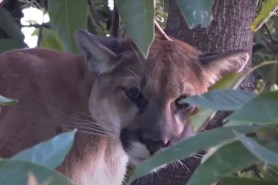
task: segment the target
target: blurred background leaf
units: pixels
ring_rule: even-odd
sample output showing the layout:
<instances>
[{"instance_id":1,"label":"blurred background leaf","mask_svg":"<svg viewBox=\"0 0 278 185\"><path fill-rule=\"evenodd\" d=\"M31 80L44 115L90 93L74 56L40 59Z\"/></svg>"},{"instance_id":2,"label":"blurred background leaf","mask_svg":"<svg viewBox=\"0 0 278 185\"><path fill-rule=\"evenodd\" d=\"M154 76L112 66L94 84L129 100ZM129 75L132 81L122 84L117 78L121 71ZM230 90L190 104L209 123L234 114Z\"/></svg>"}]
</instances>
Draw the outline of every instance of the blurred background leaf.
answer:
<instances>
[{"instance_id":1,"label":"blurred background leaf","mask_svg":"<svg viewBox=\"0 0 278 185\"><path fill-rule=\"evenodd\" d=\"M190 28L193 28L197 26L198 25L205 27L209 25L213 19L212 11L212 7L214 0L178 0L176 1L187 24Z\"/></svg>"},{"instance_id":2,"label":"blurred background leaf","mask_svg":"<svg viewBox=\"0 0 278 185\"><path fill-rule=\"evenodd\" d=\"M51 22L56 30L59 37L60 37L64 44L66 50L72 52L77 52L79 51L76 44L74 35L77 30L80 29L86 29L87 25L87 1L85 0L48 0L48 9Z\"/></svg>"},{"instance_id":3,"label":"blurred background leaf","mask_svg":"<svg viewBox=\"0 0 278 185\"><path fill-rule=\"evenodd\" d=\"M48 182L48 185L71 185L71 183L63 176L58 172L54 170L49 169L45 167L25 161L13 160L0 160L0 184L3 185L25 185L27 184L28 176L31 172L37 178L40 183L47 182Z\"/></svg>"},{"instance_id":4,"label":"blurred background leaf","mask_svg":"<svg viewBox=\"0 0 278 185\"><path fill-rule=\"evenodd\" d=\"M55 168L59 165L60 165L71 148L73 143L75 131L70 131L72 132L63 133L58 135L47 141L42 142L36 145L31 148L22 151L11 158L11 159L16 160L22 160L27 161L51 168Z\"/></svg>"},{"instance_id":5,"label":"blurred background leaf","mask_svg":"<svg viewBox=\"0 0 278 185\"><path fill-rule=\"evenodd\" d=\"M117 0L117 6L119 13L124 25L127 32L136 44L145 57L147 57L151 43L153 42L154 36L154 15L155 17L154 10L154 1L152 0Z\"/></svg>"}]
</instances>

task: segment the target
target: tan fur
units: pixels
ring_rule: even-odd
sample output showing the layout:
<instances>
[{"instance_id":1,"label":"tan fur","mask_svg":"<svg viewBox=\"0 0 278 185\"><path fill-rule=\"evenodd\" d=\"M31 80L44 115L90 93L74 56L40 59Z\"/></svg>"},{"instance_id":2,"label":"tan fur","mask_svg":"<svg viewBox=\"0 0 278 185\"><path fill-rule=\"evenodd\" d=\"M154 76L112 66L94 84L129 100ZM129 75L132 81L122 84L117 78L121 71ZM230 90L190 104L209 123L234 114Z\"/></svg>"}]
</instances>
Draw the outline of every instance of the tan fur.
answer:
<instances>
[{"instance_id":1,"label":"tan fur","mask_svg":"<svg viewBox=\"0 0 278 185\"><path fill-rule=\"evenodd\" d=\"M212 81L210 74L199 61L200 53L192 47L178 40L165 40L158 35L151 48L149 57L145 60L132 43L128 40L121 43L122 51L118 52L107 49L101 54L92 57L98 61L98 57L116 61L102 66L96 66L94 70L98 70L100 74L90 71L84 56L44 49L30 49L10 51L0 55L0 94L18 100L18 104L8 107L3 107L0 116L0 157L9 157L25 149L50 138L68 129L78 127L78 122L85 120L87 124L99 123L101 128L109 133L108 127L119 129L129 128L133 131L143 130L144 136L170 140L172 144L190 136L191 130L190 125L187 121L189 115L187 109L177 113L175 103L178 98L184 95L190 96L206 92ZM68 177L77 185L120 185L123 180L128 157L123 149L119 136L105 135L97 135L90 133L77 132L72 149L58 169ZM139 86L140 81L143 77L147 79L146 86L141 90L148 101L148 105L142 114L138 116L138 109L124 94L120 87ZM80 38L81 48L87 52L89 46L81 44L87 42L85 38ZM100 44L92 40L92 47ZM212 73L218 77L221 73L215 74L220 70L216 70ZM104 48L101 44L100 51ZM102 65L101 62L94 65Z\"/></svg>"}]
</instances>

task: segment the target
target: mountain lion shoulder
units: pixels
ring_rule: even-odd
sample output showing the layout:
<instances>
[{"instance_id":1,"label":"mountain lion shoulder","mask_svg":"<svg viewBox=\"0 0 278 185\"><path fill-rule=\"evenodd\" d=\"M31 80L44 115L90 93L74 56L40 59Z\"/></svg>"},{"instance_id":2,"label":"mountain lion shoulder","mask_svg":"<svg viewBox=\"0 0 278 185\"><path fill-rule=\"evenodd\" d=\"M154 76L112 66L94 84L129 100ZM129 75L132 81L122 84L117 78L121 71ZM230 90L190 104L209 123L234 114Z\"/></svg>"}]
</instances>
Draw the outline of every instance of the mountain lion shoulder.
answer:
<instances>
[{"instance_id":1,"label":"mountain lion shoulder","mask_svg":"<svg viewBox=\"0 0 278 185\"><path fill-rule=\"evenodd\" d=\"M74 128L78 129L72 148L62 163L57 169L71 180L75 185L119 185L123 182L128 160L135 165L166 148L194 134L187 119L194 107L181 102L180 99L207 92L208 88L223 76L228 73L240 71L249 59L248 54L244 51L232 51L215 55L203 55L195 49L187 44L178 40L167 40L161 35L157 35L150 49L149 56L145 59L130 39L123 40L97 36L84 31L79 31L76 36L79 47L84 54L74 54L44 49L29 49L9 51L0 55L0 94L18 100L17 104L7 107L2 107L0 118L0 157L9 157L23 150L60 133Z\"/></svg>"}]
</instances>

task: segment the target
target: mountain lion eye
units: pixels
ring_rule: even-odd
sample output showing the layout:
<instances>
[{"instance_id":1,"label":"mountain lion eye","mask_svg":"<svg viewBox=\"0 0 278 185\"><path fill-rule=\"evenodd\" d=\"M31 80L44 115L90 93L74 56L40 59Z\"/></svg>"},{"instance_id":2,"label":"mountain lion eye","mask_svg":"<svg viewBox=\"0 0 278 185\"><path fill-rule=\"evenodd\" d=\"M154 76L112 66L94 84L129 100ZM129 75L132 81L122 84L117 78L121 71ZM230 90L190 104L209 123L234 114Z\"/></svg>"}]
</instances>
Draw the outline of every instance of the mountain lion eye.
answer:
<instances>
[{"instance_id":1,"label":"mountain lion eye","mask_svg":"<svg viewBox=\"0 0 278 185\"><path fill-rule=\"evenodd\" d=\"M125 88L124 91L126 95L139 109L139 113L142 113L145 109L148 103L146 99L145 99L143 95L137 87L131 87L129 88Z\"/></svg>"},{"instance_id":2,"label":"mountain lion eye","mask_svg":"<svg viewBox=\"0 0 278 185\"><path fill-rule=\"evenodd\" d=\"M141 94L142 95L139 89L135 87L129 87L131 88L126 88L125 91L126 96L132 101L135 101L140 98Z\"/></svg>"},{"instance_id":3,"label":"mountain lion eye","mask_svg":"<svg viewBox=\"0 0 278 185\"><path fill-rule=\"evenodd\" d=\"M187 109L185 108L189 107L189 104L185 102L181 101L189 96L185 95L182 95L184 96L181 96L175 100L175 107L176 105L177 109L182 110Z\"/></svg>"}]
</instances>

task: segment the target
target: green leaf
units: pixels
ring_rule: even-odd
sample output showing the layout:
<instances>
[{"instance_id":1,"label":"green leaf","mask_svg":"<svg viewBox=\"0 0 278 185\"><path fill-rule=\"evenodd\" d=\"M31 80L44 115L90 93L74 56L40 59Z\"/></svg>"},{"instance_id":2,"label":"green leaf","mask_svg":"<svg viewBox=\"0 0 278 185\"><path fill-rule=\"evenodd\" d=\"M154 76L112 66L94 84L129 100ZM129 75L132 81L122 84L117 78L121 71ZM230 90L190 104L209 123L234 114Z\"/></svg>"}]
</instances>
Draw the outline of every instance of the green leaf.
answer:
<instances>
[{"instance_id":1,"label":"green leaf","mask_svg":"<svg viewBox=\"0 0 278 185\"><path fill-rule=\"evenodd\" d=\"M71 148L73 143L75 131L74 131L69 132L60 134L49 140L38 144L31 148L25 150L17 154L10 159L18 160L22 160L27 161L41 165L51 168L56 168L64 159L67 154Z\"/></svg>"},{"instance_id":2,"label":"green leaf","mask_svg":"<svg viewBox=\"0 0 278 185\"><path fill-rule=\"evenodd\" d=\"M258 123L270 123L277 122L278 120L278 116L277 112L278 106L278 91L273 91L275 92L268 92L262 93L243 106L243 107L237 110L226 119L230 119L228 120L242 121Z\"/></svg>"},{"instance_id":3,"label":"green leaf","mask_svg":"<svg viewBox=\"0 0 278 185\"><path fill-rule=\"evenodd\" d=\"M42 48L46 48L53 49L60 51L64 51L64 47L61 41L58 37L55 31L51 29L43 29L42 34L42 39L40 43L40 47Z\"/></svg>"},{"instance_id":4,"label":"green leaf","mask_svg":"<svg viewBox=\"0 0 278 185\"><path fill-rule=\"evenodd\" d=\"M22 48L17 42L12 39L6 39L0 38L0 53L14 49Z\"/></svg>"},{"instance_id":5,"label":"green leaf","mask_svg":"<svg viewBox=\"0 0 278 185\"><path fill-rule=\"evenodd\" d=\"M13 18L8 11L2 8L0 8L0 28L6 32L6 33L12 41L7 41L9 40L4 41L7 43L2 43L3 40L1 40L1 45L4 44L10 44L6 47L13 47L10 49L17 48L23 48L28 46L24 43L24 38L19 27L15 22Z\"/></svg>"},{"instance_id":6,"label":"green leaf","mask_svg":"<svg viewBox=\"0 0 278 185\"><path fill-rule=\"evenodd\" d=\"M211 0L176 0L177 4L179 7L183 16L189 27L191 29L197 26L198 25L202 25L200 26L204 27L208 26L213 19L212 10L213 2L215 1Z\"/></svg>"},{"instance_id":7,"label":"green leaf","mask_svg":"<svg viewBox=\"0 0 278 185\"><path fill-rule=\"evenodd\" d=\"M265 4L259 14L255 19L251 26L251 31L255 32L256 31L265 23L266 23L271 16L273 16L272 13L274 13L277 9L278 11L278 1L276 0L268 0L264 2L266 3Z\"/></svg>"},{"instance_id":8,"label":"green leaf","mask_svg":"<svg viewBox=\"0 0 278 185\"><path fill-rule=\"evenodd\" d=\"M160 153L144 161L138 165L135 170L129 181L130 183L137 178L142 176L150 172L151 170L170 162L176 161L178 159L183 159L189 157L198 152L202 150L234 138L235 136L232 130L235 130L241 133L251 133L257 130L259 127L251 126L235 126L237 127L223 128L218 128L204 132L202 132L193 137L187 139Z\"/></svg>"},{"instance_id":9,"label":"green leaf","mask_svg":"<svg viewBox=\"0 0 278 185\"><path fill-rule=\"evenodd\" d=\"M251 92L246 91L232 90L212 90L207 93L200 95L187 98L180 100L180 103L187 103L192 104L199 107L216 110L229 111L236 110L240 108L246 103L256 96L256 94Z\"/></svg>"},{"instance_id":10,"label":"green leaf","mask_svg":"<svg viewBox=\"0 0 278 185\"><path fill-rule=\"evenodd\" d=\"M228 89L232 88L232 87L235 83L241 76L239 73L230 73L232 74L228 74L223 77L223 78L210 88L211 89Z\"/></svg>"},{"instance_id":11,"label":"green leaf","mask_svg":"<svg viewBox=\"0 0 278 185\"><path fill-rule=\"evenodd\" d=\"M237 177L224 177L220 179L220 184L223 185L277 185L277 182L266 181L262 180L253 179Z\"/></svg>"},{"instance_id":12,"label":"green leaf","mask_svg":"<svg viewBox=\"0 0 278 185\"><path fill-rule=\"evenodd\" d=\"M206 123L212 118L210 117L215 115L215 111L214 111L207 109L202 108L198 108L198 111L194 114L190 116L190 122L192 127L195 132L202 130L206 125ZM241 76L241 75L237 73L233 73L231 74L225 75L223 78L210 88L211 90L216 89L228 89L232 87Z\"/></svg>"},{"instance_id":13,"label":"green leaf","mask_svg":"<svg viewBox=\"0 0 278 185\"><path fill-rule=\"evenodd\" d=\"M254 140L250 138L243 135L244 134L237 133L235 130L235 134L239 139L244 146L254 155L259 159L264 162L273 165L278 166L278 154L271 150L270 150L267 148L258 143Z\"/></svg>"},{"instance_id":14,"label":"green leaf","mask_svg":"<svg viewBox=\"0 0 278 185\"><path fill-rule=\"evenodd\" d=\"M0 184L3 185L26 185L28 176L31 172L41 183L45 182L49 182L48 185L71 185L71 184L66 178L56 171L54 170L49 169L45 167L25 161L7 160L0 160Z\"/></svg>"},{"instance_id":15,"label":"green leaf","mask_svg":"<svg viewBox=\"0 0 278 185\"><path fill-rule=\"evenodd\" d=\"M116 1L119 14L128 33L138 47L145 57L149 56L148 55L150 46L154 39L154 1L152 0L118 0Z\"/></svg>"},{"instance_id":16,"label":"green leaf","mask_svg":"<svg viewBox=\"0 0 278 185\"><path fill-rule=\"evenodd\" d=\"M5 97L0 95L0 106L7 106L15 104L15 103L18 101L13 99L7 98Z\"/></svg>"},{"instance_id":17,"label":"green leaf","mask_svg":"<svg viewBox=\"0 0 278 185\"><path fill-rule=\"evenodd\" d=\"M79 29L86 29L87 21L87 0L48 0L48 9L51 22L54 26L55 30L60 38L64 44L66 50L70 52L78 52L78 48L76 44L74 36L75 32Z\"/></svg>"},{"instance_id":18,"label":"green leaf","mask_svg":"<svg viewBox=\"0 0 278 185\"><path fill-rule=\"evenodd\" d=\"M187 185L198 185L211 184L215 182L219 181L220 177L223 176L231 175L237 171L245 168L252 165L258 161L255 156L254 156L238 141L227 143L225 145L221 144L215 148L211 149L211 153L206 155L209 155L196 170L188 181Z\"/></svg>"},{"instance_id":19,"label":"green leaf","mask_svg":"<svg viewBox=\"0 0 278 185\"><path fill-rule=\"evenodd\" d=\"M230 121L224 125L227 127L234 126L244 126L242 125L247 126L250 125L248 126L254 125L254 124L250 122L238 121L232 121L234 120Z\"/></svg>"},{"instance_id":20,"label":"green leaf","mask_svg":"<svg viewBox=\"0 0 278 185\"><path fill-rule=\"evenodd\" d=\"M189 119L194 132L196 132L200 131L205 127L207 122L208 122L209 119L210 121L211 116L212 116L216 113L213 111L208 109L198 108L196 112L192 115L190 115Z\"/></svg>"}]
</instances>

